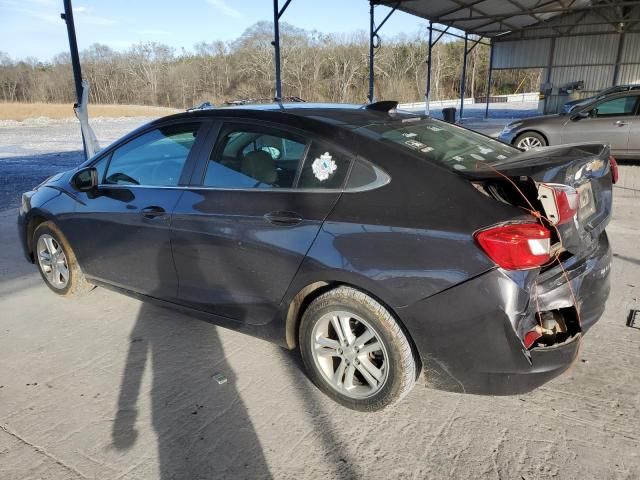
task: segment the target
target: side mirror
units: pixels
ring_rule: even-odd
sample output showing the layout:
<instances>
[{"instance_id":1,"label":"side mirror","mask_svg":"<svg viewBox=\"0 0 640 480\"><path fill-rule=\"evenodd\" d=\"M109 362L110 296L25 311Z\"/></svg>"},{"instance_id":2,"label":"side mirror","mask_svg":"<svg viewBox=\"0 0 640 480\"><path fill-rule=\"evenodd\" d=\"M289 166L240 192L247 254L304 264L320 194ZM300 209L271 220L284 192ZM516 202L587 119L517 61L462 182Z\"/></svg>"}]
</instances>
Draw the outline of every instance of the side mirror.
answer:
<instances>
[{"instance_id":1,"label":"side mirror","mask_svg":"<svg viewBox=\"0 0 640 480\"><path fill-rule=\"evenodd\" d=\"M71 179L71 183L74 188L79 191L90 191L94 189L98 186L98 173L96 167L87 167L76 172Z\"/></svg>"},{"instance_id":2,"label":"side mirror","mask_svg":"<svg viewBox=\"0 0 640 480\"><path fill-rule=\"evenodd\" d=\"M591 117L591 111L582 111L575 114L571 117L571 120L577 121L583 119Z\"/></svg>"}]
</instances>

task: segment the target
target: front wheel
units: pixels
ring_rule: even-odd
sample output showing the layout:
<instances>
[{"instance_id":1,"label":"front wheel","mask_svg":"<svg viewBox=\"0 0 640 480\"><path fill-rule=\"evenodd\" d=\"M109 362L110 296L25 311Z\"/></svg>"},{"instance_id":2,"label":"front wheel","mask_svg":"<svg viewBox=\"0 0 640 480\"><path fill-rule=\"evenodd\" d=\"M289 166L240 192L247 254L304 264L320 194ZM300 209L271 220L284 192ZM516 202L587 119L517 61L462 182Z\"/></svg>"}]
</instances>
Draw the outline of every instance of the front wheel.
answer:
<instances>
[{"instance_id":1,"label":"front wheel","mask_svg":"<svg viewBox=\"0 0 640 480\"><path fill-rule=\"evenodd\" d=\"M74 253L65 238L53 222L44 222L36 228L33 235L34 259L40 273L47 286L54 292L62 296L70 296L91 290L95 287L87 282L78 264Z\"/></svg>"},{"instance_id":2,"label":"front wheel","mask_svg":"<svg viewBox=\"0 0 640 480\"><path fill-rule=\"evenodd\" d=\"M543 136L538 133L534 132L525 132L516 137L514 144L517 148L527 151L532 148L541 147L547 146L547 141Z\"/></svg>"},{"instance_id":3,"label":"front wheel","mask_svg":"<svg viewBox=\"0 0 640 480\"><path fill-rule=\"evenodd\" d=\"M311 303L303 315L299 335L299 344L304 363L311 380L325 393L339 403L354 410L367 411L379 410L399 401L412 389L416 378L416 364L410 342L396 321L384 307L364 293L349 287L339 287L320 296Z\"/></svg>"}]
</instances>

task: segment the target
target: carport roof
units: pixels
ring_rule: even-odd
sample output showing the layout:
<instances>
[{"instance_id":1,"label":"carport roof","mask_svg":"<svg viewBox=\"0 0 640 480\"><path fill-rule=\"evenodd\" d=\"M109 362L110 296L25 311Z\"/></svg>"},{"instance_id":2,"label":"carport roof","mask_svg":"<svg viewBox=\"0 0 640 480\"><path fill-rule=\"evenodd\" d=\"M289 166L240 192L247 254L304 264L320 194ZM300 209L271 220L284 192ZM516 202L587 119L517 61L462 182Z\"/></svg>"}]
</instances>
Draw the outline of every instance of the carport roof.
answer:
<instances>
[{"instance_id":1,"label":"carport roof","mask_svg":"<svg viewBox=\"0 0 640 480\"><path fill-rule=\"evenodd\" d=\"M372 0L373 4L394 7L401 11L461 30L467 33L488 37L495 37L532 28L539 28L552 19L559 16L577 12L595 12L602 25L613 25L625 21L628 9L640 5L640 1L618 0ZM557 30L558 36L562 36L562 30Z\"/></svg>"}]
</instances>

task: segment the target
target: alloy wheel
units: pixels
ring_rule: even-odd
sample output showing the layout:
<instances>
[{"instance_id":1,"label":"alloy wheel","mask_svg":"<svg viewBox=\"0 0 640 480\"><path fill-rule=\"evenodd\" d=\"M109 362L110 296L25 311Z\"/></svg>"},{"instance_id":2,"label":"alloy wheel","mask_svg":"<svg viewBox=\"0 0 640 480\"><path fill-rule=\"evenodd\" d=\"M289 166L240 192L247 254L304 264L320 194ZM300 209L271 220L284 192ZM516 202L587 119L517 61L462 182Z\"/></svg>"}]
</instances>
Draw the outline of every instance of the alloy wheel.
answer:
<instances>
[{"instance_id":1,"label":"alloy wheel","mask_svg":"<svg viewBox=\"0 0 640 480\"><path fill-rule=\"evenodd\" d=\"M47 281L56 289L63 289L68 285L70 276L68 264L66 256L60 244L51 235L43 234L38 238L37 245L37 256L40 267Z\"/></svg>"},{"instance_id":2,"label":"alloy wheel","mask_svg":"<svg viewBox=\"0 0 640 480\"><path fill-rule=\"evenodd\" d=\"M335 311L326 314L321 317L314 327L311 338L311 349L313 358L316 365L329 385L342 394L355 399L368 398L380 391L387 381L388 375L388 355L379 335L370 324L356 314L345 311Z\"/></svg>"},{"instance_id":3,"label":"alloy wheel","mask_svg":"<svg viewBox=\"0 0 640 480\"><path fill-rule=\"evenodd\" d=\"M538 138L534 137L527 136L523 138L517 143L517 147L526 150L537 147L543 147L542 143Z\"/></svg>"}]
</instances>

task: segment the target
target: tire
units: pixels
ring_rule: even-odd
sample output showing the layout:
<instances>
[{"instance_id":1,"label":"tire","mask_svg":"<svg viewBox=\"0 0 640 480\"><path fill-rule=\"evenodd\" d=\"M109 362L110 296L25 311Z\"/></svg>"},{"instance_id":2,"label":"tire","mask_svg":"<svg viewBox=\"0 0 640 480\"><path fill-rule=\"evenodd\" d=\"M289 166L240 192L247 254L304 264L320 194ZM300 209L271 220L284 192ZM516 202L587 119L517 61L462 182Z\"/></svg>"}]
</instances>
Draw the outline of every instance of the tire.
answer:
<instances>
[{"instance_id":1,"label":"tire","mask_svg":"<svg viewBox=\"0 0 640 480\"><path fill-rule=\"evenodd\" d=\"M84 293L93 289L93 285L87 282L78 264L74 253L65 237L52 222L48 221L37 226L34 232L32 241L34 261L46 285L55 293L61 296L68 297ZM66 279L64 273L66 270Z\"/></svg>"},{"instance_id":2,"label":"tire","mask_svg":"<svg viewBox=\"0 0 640 480\"><path fill-rule=\"evenodd\" d=\"M379 303L364 293L353 288L342 286L326 292L310 303L303 315L299 331L299 344L302 358L309 377L319 389L337 402L350 409L362 411L378 411L400 401L413 387L417 374L417 366L409 340L391 314ZM345 336L352 336L346 343Z\"/></svg>"},{"instance_id":3,"label":"tire","mask_svg":"<svg viewBox=\"0 0 640 480\"><path fill-rule=\"evenodd\" d=\"M514 141L513 145L524 150L528 150L532 148L539 147L543 147L548 145L546 140L540 133L529 131L531 132L525 132L517 136Z\"/></svg>"}]
</instances>

